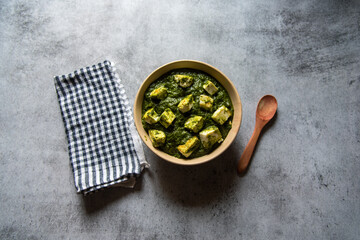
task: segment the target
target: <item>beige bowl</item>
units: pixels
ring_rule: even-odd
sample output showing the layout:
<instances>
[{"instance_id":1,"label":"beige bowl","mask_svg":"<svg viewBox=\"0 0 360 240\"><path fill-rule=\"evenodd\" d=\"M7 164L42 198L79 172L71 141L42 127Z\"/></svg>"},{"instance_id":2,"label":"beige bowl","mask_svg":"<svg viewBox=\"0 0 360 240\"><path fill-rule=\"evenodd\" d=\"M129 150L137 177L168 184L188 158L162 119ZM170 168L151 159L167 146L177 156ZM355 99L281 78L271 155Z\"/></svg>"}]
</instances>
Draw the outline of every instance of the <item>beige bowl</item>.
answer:
<instances>
[{"instance_id":1,"label":"beige bowl","mask_svg":"<svg viewBox=\"0 0 360 240\"><path fill-rule=\"evenodd\" d=\"M240 128L242 117L242 107L240 98L235 87L232 83L222 72L210 65L199 61L189 60L181 60L177 61L171 62L160 67L151 73L144 81L140 87L136 96L134 107L134 119L137 130L141 138L148 147L158 156L172 163L183 165L194 165L204 163L209 161L220 155L222 153L229 147L235 138ZM141 119L142 117L142 103L145 92L150 84L169 71L181 68L188 68L202 71L214 77L227 91L231 99L234 109L233 124L231 129L225 139L220 145L219 147L209 154L196 158L187 160L174 157L158 149L153 147L147 132L143 128Z\"/></svg>"}]
</instances>

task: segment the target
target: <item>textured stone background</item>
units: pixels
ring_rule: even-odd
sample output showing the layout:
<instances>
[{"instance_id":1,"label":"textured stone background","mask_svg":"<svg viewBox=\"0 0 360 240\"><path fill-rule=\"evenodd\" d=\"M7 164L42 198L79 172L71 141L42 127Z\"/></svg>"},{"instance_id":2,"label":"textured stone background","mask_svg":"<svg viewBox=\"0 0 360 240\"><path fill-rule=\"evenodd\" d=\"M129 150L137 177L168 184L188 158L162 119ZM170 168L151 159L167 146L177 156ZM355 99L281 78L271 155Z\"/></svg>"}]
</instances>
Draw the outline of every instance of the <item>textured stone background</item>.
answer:
<instances>
[{"instance_id":1,"label":"textured stone background","mask_svg":"<svg viewBox=\"0 0 360 240\"><path fill-rule=\"evenodd\" d=\"M0 239L360 239L360 157L360 5L359 1L185 1L42 1L0 1L0 149ZM184 58L205 61L222 70L235 84L243 102L243 119L240 131L233 145L219 158L202 166L183 167L170 164L158 158L146 148L146 153L152 166L140 179L135 190L112 189L98 193L86 198L76 194L68 158L64 131L52 77L107 59L115 62L132 104L142 80L155 68L170 61ZM235 166L252 132L257 101L263 94L275 94L279 104L277 118L261 137L248 174L241 179L236 175Z\"/></svg>"}]
</instances>

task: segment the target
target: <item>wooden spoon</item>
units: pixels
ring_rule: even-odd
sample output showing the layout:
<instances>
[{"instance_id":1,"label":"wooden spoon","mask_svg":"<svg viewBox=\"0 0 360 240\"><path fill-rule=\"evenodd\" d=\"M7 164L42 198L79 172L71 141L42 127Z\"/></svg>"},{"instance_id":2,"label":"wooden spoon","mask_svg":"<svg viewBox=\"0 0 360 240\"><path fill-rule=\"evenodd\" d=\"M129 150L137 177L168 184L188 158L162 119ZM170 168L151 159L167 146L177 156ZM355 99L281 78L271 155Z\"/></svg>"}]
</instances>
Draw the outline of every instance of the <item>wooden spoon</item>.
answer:
<instances>
[{"instance_id":1,"label":"wooden spoon","mask_svg":"<svg viewBox=\"0 0 360 240\"><path fill-rule=\"evenodd\" d=\"M243 153L240 158L237 169L239 174L244 173L248 166L260 133L263 128L274 116L276 112L277 108L277 101L275 97L271 95L264 95L258 103L256 113L256 119L255 128L253 133Z\"/></svg>"}]
</instances>

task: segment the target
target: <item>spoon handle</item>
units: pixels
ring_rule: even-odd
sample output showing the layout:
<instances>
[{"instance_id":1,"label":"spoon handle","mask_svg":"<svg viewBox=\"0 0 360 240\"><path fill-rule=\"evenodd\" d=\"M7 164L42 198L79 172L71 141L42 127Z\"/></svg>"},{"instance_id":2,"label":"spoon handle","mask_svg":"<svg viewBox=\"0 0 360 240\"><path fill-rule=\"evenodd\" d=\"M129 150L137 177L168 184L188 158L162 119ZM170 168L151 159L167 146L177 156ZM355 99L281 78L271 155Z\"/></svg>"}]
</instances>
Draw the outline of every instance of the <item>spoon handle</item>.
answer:
<instances>
[{"instance_id":1,"label":"spoon handle","mask_svg":"<svg viewBox=\"0 0 360 240\"><path fill-rule=\"evenodd\" d=\"M250 161L251 157L253 153L254 148L257 142L259 136L262 129L257 123L255 126L255 127L254 131L249 141L242 154L238 163L238 173L241 174L246 170Z\"/></svg>"}]
</instances>

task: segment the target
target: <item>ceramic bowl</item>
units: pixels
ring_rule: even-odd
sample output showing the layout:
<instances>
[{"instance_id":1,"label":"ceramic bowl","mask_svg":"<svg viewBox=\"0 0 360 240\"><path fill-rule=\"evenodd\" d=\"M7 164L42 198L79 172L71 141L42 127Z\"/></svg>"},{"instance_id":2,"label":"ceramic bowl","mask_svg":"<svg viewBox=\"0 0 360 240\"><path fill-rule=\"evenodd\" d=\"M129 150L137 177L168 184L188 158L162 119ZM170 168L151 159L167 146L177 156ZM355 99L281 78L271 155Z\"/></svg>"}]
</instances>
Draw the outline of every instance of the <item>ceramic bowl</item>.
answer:
<instances>
[{"instance_id":1,"label":"ceramic bowl","mask_svg":"<svg viewBox=\"0 0 360 240\"><path fill-rule=\"evenodd\" d=\"M144 80L137 93L134 105L134 119L137 130L144 143L157 155L163 159L172 163L183 165L195 165L204 163L209 161L220 155L222 153L229 147L234 140L240 128L242 117L242 106L240 98L236 89L232 82L221 71L210 65L199 61L191 60L179 60L177 61L171 62L164 65L155 70ZM141 119L142 117L142 105L145 92L151 83L155 81L160 77L170 71L183 68L193 69L202 71L210 75L214 78L225 88L229 95L233 104L234 112L232 123L232 127L225 139L214 151L207 155L200 157L187 160L185 159L180 159L170 155L154 147L151 142L147 132L143 128Z\"/></svg>"}]
</instances>

